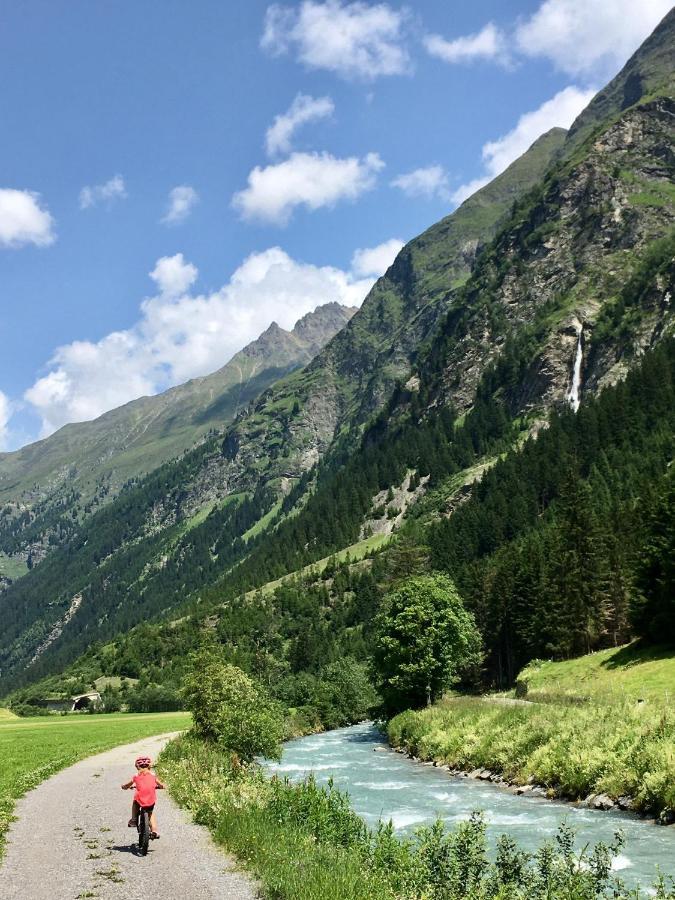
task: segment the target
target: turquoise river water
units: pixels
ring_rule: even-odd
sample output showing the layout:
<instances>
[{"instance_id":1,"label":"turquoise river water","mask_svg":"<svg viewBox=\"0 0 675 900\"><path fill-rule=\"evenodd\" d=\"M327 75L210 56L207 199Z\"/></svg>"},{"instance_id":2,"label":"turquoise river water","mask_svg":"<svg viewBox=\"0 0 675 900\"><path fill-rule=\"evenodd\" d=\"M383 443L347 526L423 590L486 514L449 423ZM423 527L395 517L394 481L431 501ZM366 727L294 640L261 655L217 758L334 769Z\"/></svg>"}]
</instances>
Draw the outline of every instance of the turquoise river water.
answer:
<instances>
[{"instance_id":1,"label":"turquoise river water","mask_svg":"<svg viewBox=\"0 0 675 900\"><path fill-rule=\"evenodd\" d=\"M627 842L615 862L615 869L627 884L647 886L653 882L657 864L664 874L675 877L675 826L663 827L621 812L601 812L535 797L519 796L490 783L450 775L444 770L416 762L388 748L380 732L370 723L297 739L286 744L281 762L268 764L269 771L300 781L312 771L320 784L332 777L337 787L349 793L353 808L371 827L379 820L391 820L401 835L411 835L416 827L441 818L451 827L477 810L485 811L488 823L488 835L493 840L498 834L509 833L525 849L533 851L545 840L554 836L560 823L564 820L575 828L580 846L602 842L611 843L615 830L622 828Z\"/></svg>"}]
</instances>

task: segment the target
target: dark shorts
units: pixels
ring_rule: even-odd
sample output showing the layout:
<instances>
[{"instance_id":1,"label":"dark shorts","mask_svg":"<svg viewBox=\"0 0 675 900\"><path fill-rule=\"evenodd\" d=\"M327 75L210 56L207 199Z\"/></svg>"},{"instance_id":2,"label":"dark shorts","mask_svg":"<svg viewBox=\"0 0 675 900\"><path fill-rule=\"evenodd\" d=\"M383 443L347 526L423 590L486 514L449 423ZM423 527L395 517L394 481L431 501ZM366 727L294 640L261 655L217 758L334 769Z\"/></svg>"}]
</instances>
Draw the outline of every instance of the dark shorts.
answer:
<instances>
[{"instance_id":1,"label":"dark shorts","mask_svg":"<svg viewBox=\"0 0 675 900\"><path fill-rule=\"evenodd\" d=\"M155 804L150 805L141 807L138 803L138 801L134 800L134 802L139 809L140 810L146 810L151 815L154 810Z\"/></svg>"}]
</instances>

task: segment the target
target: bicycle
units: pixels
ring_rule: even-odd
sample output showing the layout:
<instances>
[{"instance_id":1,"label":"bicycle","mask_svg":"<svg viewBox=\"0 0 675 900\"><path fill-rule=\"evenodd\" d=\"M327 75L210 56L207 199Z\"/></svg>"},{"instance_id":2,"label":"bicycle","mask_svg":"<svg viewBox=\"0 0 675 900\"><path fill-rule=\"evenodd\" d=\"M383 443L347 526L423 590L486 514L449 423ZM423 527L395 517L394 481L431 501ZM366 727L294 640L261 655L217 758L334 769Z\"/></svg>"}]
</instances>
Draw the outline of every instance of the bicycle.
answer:
<instances>
[{"instance_id":1,"label":"bicycle","mask_svg":"<svg viewBox=\"0 0 675 900\"><path fill-rule=\"evenodd\" d=\"M139 807L137 823L138 839L138 848L142 856L147 855L152 832L150 824L150 818L152 811L152 807Z\"/></svg>"}]
</instances>

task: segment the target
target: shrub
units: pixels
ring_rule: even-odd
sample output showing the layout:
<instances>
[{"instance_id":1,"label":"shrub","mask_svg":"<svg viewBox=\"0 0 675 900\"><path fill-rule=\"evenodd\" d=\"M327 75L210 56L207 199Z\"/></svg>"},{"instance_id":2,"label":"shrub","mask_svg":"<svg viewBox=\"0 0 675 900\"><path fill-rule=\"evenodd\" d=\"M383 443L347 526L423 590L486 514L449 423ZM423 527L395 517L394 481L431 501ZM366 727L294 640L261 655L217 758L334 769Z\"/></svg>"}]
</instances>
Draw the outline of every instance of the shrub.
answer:
<instances>
[{"instance_id":1,"label":"shrub","mask_svg":"<svg viewBox=\"0 0 675 900\"><path fill-rule=\"evenodd\" d=\"M280 706L269 698L258 684L237 667L224 663L211 651L202 651L193 655L183 682L182 693L186 706L193 714L194 728L197 735L237 755L242 762L249 763L258 755L279 759L285 727L284 716Z\"/></svg>"}]
</instances>

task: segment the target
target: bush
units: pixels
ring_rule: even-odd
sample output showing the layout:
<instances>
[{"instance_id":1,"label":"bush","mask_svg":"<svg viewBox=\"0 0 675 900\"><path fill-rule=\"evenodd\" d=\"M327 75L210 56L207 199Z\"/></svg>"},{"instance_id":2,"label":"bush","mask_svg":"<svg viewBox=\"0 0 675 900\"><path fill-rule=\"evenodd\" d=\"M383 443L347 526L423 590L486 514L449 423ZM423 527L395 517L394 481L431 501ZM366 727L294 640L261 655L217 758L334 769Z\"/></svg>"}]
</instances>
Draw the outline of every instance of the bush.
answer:
<instances>
[{"instance_id":1,"label":"bush","mask_svg":"<svg viewBox=\"0 0 675 900\"><path fill-rule=\"evenodd\" d=\"M193 713L194 729L198 736L237 755L242 762L249 763L258 755L277 759L281 757L281 742L284 736L285 726L283 711L277 703L271 700L257 684L239 668L223 662L211 651L202 651L193 655L183 682L182 694L186 707Z\"/></svg>"}]
</instances>

